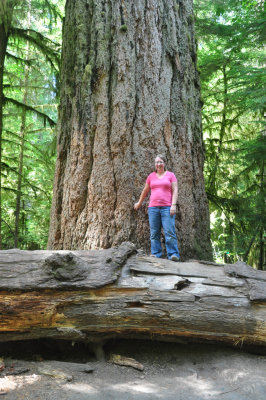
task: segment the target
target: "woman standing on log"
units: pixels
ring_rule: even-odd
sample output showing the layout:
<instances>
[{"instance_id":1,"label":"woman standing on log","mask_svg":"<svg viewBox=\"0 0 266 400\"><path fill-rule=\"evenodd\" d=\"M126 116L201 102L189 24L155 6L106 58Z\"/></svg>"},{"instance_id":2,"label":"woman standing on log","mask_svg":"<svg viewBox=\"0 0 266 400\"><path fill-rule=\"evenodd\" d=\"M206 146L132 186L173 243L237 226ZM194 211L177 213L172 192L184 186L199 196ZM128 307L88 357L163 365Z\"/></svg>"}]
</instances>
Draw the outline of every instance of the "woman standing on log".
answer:
<instances>
[{"instance_id":1,"label":"woman standing on log","mask_svg":"<svg viewBox=\"0 0 266 400\"><path fill-rule=\"evenodd\" d=\"M177 196L178 196L177 180L173 172L165 170L165 159L162 155L158 155L155 159L155 171L148 176L145 186L141 194L139 201L134 205L134 209L138 210L147 196L150 190L151 190L150 200L148 210L150 228L151 250L151 254L159 258L162 258L161 235L161 226L164 230L166 250L168 259L175 261L179 261L179 253L175 228L175 220Z\"/></svg>"}]
</instances>

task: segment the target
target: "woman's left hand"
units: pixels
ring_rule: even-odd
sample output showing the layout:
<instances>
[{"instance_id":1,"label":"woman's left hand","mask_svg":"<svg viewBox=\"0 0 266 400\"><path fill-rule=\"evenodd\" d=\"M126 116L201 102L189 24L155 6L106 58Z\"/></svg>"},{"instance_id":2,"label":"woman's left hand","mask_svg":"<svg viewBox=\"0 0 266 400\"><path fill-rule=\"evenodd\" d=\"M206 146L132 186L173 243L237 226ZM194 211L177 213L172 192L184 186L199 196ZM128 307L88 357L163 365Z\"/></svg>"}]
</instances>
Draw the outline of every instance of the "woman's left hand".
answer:
<instances>
[{"instance_id":1,"label":"woman's left hand","mask_svg":"<svg viewBox=\"0 0 266 400\"><path fill-rule=\"evenodd\" d=\"M170 214L172 217L175 213L176 215L176 205L172 205L170 209Z\"/></svg>"}]
</instances>

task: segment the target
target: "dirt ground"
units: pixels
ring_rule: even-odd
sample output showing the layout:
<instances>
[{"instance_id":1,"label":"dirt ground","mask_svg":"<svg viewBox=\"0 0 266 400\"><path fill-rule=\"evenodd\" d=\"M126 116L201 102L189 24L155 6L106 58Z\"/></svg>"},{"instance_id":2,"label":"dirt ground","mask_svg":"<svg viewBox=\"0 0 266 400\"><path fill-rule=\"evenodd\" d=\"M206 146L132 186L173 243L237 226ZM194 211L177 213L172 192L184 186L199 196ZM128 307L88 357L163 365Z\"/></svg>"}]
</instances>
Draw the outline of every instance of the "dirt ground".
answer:
<instances>
[{"instance_id":1,"label":"dirt ground","mask_svg":"<svg viewBox=\"0 0 266 400\"><path fill-rule=\"evenodd\" d=\"M0 375L0 398L8 400L121 400L152 400L157 399L174 400L266 400L266 355L251 354L238 349L214 345L184 344L176 344L151 341L125 341L121 340L113 343L106 351L106 359L115 354L133 358L143 365L143 371L129 367L116 365L106 361L96 361L90 352L85 348L72 347L61 349L61 353L56 352L53 347L30 345L30 351L26 344L21 342L19 346L7 349L4 344L0 345L0 358L2 358L2 371Z\"/></svg>"}]
</instances>

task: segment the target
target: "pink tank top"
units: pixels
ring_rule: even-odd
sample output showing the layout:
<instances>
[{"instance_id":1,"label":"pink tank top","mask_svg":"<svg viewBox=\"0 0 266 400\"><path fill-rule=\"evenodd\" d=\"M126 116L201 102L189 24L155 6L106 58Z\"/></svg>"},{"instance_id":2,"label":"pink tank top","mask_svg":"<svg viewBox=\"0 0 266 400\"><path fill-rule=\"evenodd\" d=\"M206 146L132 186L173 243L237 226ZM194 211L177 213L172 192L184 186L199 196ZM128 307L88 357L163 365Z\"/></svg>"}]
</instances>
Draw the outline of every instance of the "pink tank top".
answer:
<instances>
[{"instance_id":1,"label":"pink tank top","mask_svg":"<svg viewBox=\"0 0 266 400\"><path fill-rule=\"evenodd\" d=\"M150 198L149 207L164 206L171 206L172 200L172 182L177 182L177 179L174 174L168 170L162 178L158 178L155 172L151 173L147 178L146 183L150 186L151 190L151 194Z\"/></svg>"}]
</instances>

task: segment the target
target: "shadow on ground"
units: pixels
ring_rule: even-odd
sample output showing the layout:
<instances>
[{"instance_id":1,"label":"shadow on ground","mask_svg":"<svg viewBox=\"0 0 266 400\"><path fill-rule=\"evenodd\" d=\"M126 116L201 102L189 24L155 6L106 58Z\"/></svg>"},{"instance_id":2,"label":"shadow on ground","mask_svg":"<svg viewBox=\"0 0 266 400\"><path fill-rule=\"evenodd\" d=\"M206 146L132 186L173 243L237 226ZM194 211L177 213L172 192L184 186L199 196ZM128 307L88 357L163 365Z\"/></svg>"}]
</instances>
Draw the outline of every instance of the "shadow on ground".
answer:
<instances>
[{"instance_id":1,"label":"shadow on ground","mask_svg":"<svg viewBox=\"0 0 266 400\"><path fill-rule=\"evenodd\" d=\"M201 400L205 399L222 400L264 400L266 396L266 355L252 354L237 349L209 344L179 344L150 341L130 341L122 340L109 342L105 347L106 355L106 361L96 361L90 347L82 344L44 340L46 341L20 342L5 344L0 344L0 358L2 358L2 371L0 375L0 392L6 400L108 400L112 399L133 400L152 400L157 399L170 400ZM145 370L141 371L128 367L115 365L107 361L113 353L133 358L143 365Z\"/></svg>"}]
</instances>

